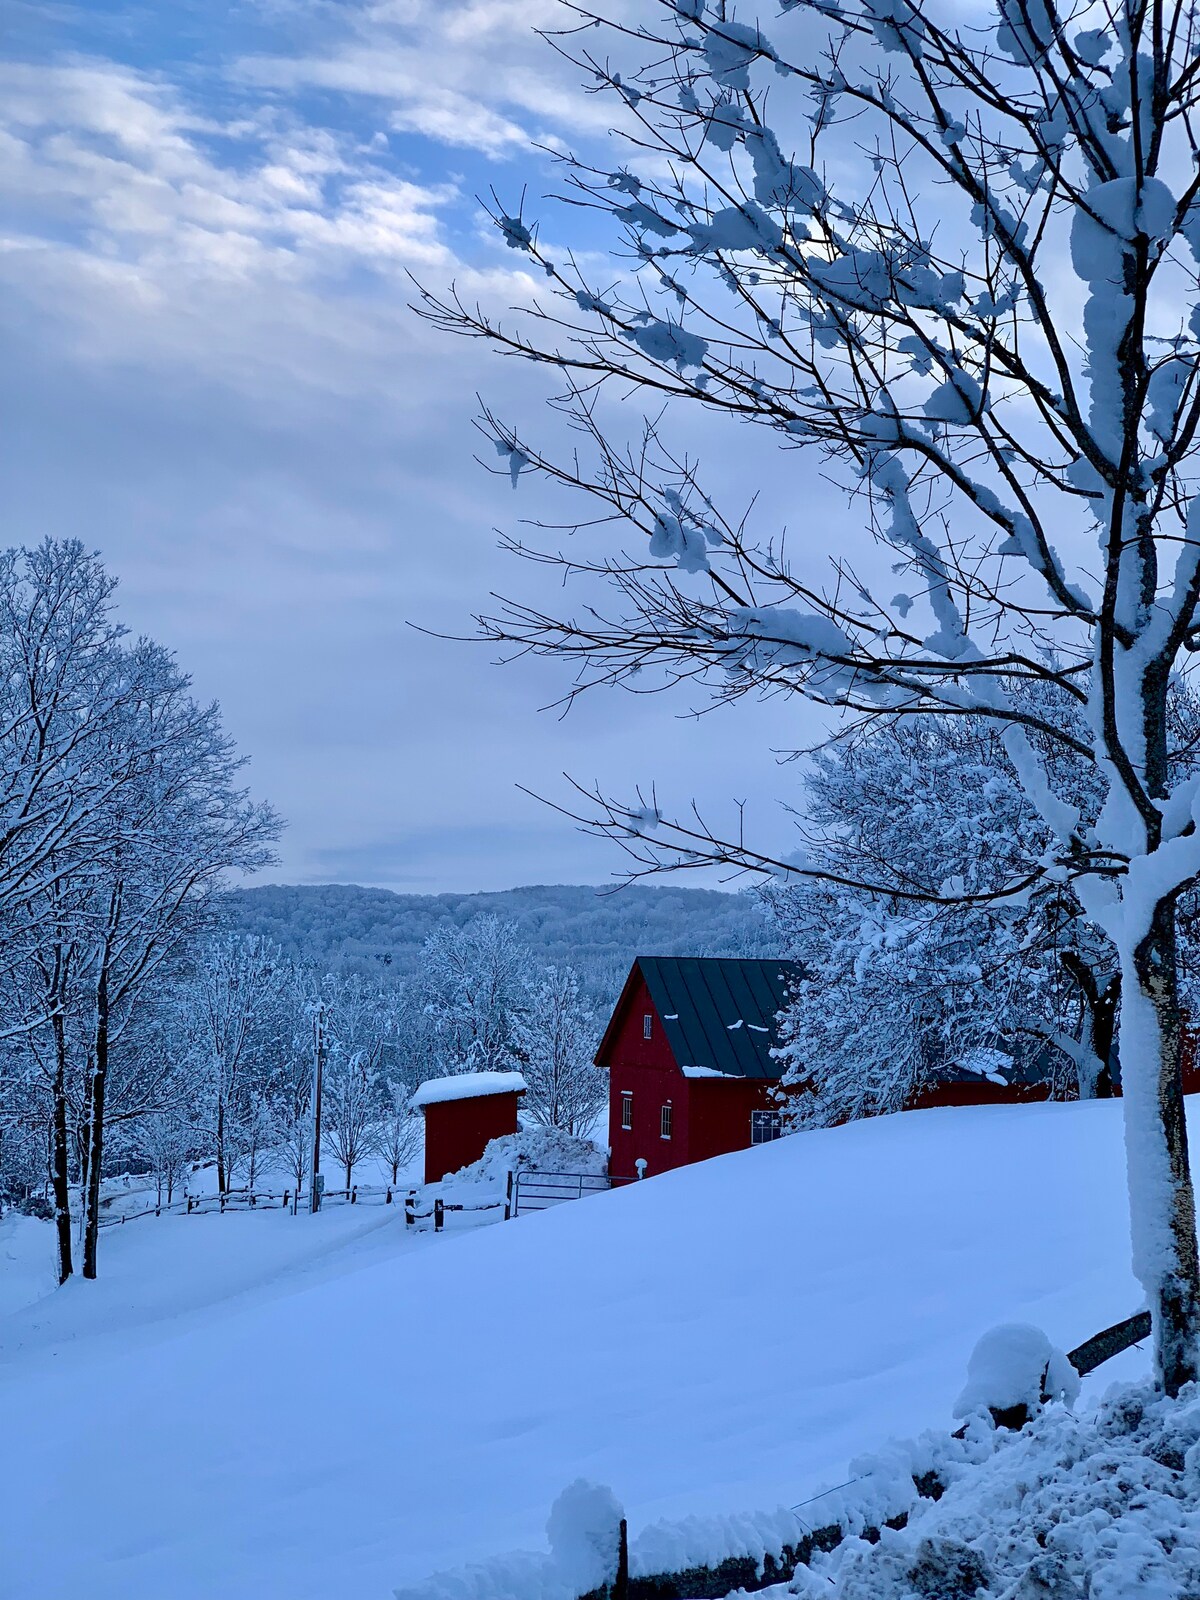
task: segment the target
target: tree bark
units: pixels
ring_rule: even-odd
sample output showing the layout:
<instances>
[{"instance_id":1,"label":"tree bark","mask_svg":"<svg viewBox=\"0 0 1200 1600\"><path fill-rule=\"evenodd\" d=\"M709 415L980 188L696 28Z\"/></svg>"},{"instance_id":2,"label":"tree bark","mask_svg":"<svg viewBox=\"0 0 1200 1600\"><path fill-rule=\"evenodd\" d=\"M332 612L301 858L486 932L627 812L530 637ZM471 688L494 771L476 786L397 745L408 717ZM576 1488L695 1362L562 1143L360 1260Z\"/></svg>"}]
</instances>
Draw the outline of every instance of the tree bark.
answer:
<instances>
[{"instance_id":1,"label":"tree bark","mask_svg":"<svg viewBox=\"0 0 1200 1600\"><path fill-rule=\"evenodd\" d=\"M1173 900L1158 905L1148 932L1132 951L1132 969L1124 981L1122 1078L1134 1237L1134 1266L1150 1297L1160 1381L1170 1396L1200 1376L1200 1266L1198 1262L1194 1193L1189 1162L1182 1075L1183 1028L1178 993L1176 924Z\"/></svg>"},{"instance_id":2,"label":"tree bark","mask_svg":"<svg viewBox=\"0 0 1200 1600\"><path fill-rule=\"evenodd\" d=\"M92 1076L89 1151L86 1202L83 1275L87 1279L96 1279L106 1086L109 1049L109 1029L107 973L102 970L97 984L95 1054Z\"/></svg>"},{"instance_id":3,"label":"tree bark","mask_svg":"<svg viewBox=\"0 0 1200 1600\"><path fill-rule=\"evenodd\" d=\"M66 1040L64 1019L60 1010L55 1010L52 1019L55 1053L55 1068L52 1089L53 1108L51 1169L58 1251L58 1282L64 1284L73 1272L69 1183L69 1139L66 1091Z\"/></svg>"},{"instance_id":4,"label":"tree bark","mask_svg":"<svg viewBox=\"0 0 1200 1600\"><path fill-rule=\"evenodd\" d=\"M218 1100L216 1135L216 1162L218 1193L223 1196L227 1191L225 1139L225 1130L226 1110L223 1096Z\"/></svg>"}]
</instances>

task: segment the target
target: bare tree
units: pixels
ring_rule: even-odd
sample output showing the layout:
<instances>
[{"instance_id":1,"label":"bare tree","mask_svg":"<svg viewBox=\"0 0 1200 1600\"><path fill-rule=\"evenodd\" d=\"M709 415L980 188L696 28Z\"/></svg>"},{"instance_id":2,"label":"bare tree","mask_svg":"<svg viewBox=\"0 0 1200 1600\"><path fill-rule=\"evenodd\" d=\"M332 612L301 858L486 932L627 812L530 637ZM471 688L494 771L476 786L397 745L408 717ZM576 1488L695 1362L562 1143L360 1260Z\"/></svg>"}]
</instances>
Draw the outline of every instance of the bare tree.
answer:
<instances>
[{"instance_id":1,"label":"bare tree","mask_svg":"<svg viewBox=\"0 0 1200 1600\"><path fill-rule=\"evenodd\" d=\"M95 1277L105 1130L110 1116L108 1098L113 1051L149 985L177 959L206 919L208 898L229 871L253 870L269 862L280 825L271 808L252 803L235 782L241 764L221 727L218 707L197 705L188 695L189 683L166 651L143 641L130 653L128 669L141 687L124 723L107 738L97 759L130 763L131 776L105 808L106 852L93 869L88 913L91 947L88 964L90 1022L83 1276ZM156 1108L135 1084L132 1103L121 1108L125 1116Z\"/></svg>"},{"instance_id":2,"label":"bare tree","mask_svg":"<svg viewBox=\"0 0 1200 1600\"><path fill-rule=\"evenodd\" d=\"M595 682L687 683L718 698L797 693L863 718L940 712L995 719L1026 792L1055 838L1050 855L988 898L1018 898L1047 878L1064 877L1119 953L1121 1043L1135 1269L1152 1305L1158 1373L1170 1393L1199 1375L1200 1272L1183 1108L1176 902L1200 874L1195 778L1173 783L1168 687L1200 640L1200 541L1192 485L1200 409L1200 181L1195 166L1200 14L1195 5L1102 0L1080 26L1051 0L1002 0L998 15L964 24L939 0L794 0L766 25L718 0L674 0L637 25L568 3L557 44L624 118L626 165L564 164L565 198L617 227L630 270L590 282L574 258L542 247L535 218L494 205L496 226L545 284L548 301L506 323L455 295L422 299L435 322L561 372L571 448L541 448L488 411L481 423L515 482L527 471L591 498L570 548L512 546L613 594L557 616L518 601L483 620L485 636L576 663L575 692ZM806 521L800 542L753 536L748 519L715 508L673 419L680 404L768 430L782 451L815 451L861 513L862 539ZM577 813L632 848L636 865L721 859L748 870L787 870L746 840L643 801L597 796ZM1091 828L1056 789L1037 736L1094 765L1106 799ZM1082 734L1027 711L1011 690L1044 682L1079 707ZM640 439L626 446L614 400L635 394L649 411Z\"/></svg>"},{"instance_id":3,"label":"bare tree","mask_svg":"<svg viewBox=\"0 0 1200 1600\"><path fill-rule=\"evenodd\" d=\"M423 1135L421 1117L413 1115L409 1107L413 1085L384 1075L376 1082L377 1104L372 1148L377 1157L386 1163L393 1186L398 1182L400 1170L414 1159L421 1147Z\"/></svg>"},{"instance_id":4,"label":"bare tree","mask_svg":"<svg viewBox=\"0 0 1200 1600\"><path fill-rule=\"evenodd\" d=\"M209 1126L216 1163L218 1191L223 1194L230 1185L230 1168L236 1143L235 1125L250 1119L255 1084L252 1080L273 1031L282 1032L281 1010L290 975L278 946L256 936L219 935L208 938L197 952L192 976L179 997L188 1043L208 1087Z\"/></svg>"},{"instance_id":5,"label":"bare tree","mask_svg":"<svg viewBox=\"0 0 1200 1600\"><path fill-rule=\"evenodd\" d=\"M532 976L524 986L523 1003L513 1023L512 1050L528 1086L522 1109L542 1125L576 1136L589 1134L608 1099L608 1076L593 1064L601 1032L595 1012L581 992L577 975L570 968L550 966Z\"/></svg>"}]
</instances>

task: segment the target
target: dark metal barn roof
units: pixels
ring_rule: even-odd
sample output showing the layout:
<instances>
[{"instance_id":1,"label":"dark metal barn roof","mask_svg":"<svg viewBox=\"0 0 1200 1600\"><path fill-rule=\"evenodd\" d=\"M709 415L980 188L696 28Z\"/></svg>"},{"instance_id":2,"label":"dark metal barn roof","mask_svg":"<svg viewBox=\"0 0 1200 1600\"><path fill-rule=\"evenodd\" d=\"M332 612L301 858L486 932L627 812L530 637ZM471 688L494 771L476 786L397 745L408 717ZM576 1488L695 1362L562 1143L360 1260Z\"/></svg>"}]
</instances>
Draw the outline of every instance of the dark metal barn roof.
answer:
<instances>
[{"instance_id":1,"label":"dark metal barn roof","mask_svg":"<svg viewBox=\"0 0 1200 1600\"><path fill-rule=\"evenodd\" d=\"M638 957L630 974L630 982L640 970L679 1067L701 1068L741 1078L778 1079L783 1068L769 1053L778 1040L775 1016L787 1002L789 986L802 974L801 965L795 961L727 958ZM630 986L629 980L596 1057L605 1065Z\"/></svg>"}]
</instances>

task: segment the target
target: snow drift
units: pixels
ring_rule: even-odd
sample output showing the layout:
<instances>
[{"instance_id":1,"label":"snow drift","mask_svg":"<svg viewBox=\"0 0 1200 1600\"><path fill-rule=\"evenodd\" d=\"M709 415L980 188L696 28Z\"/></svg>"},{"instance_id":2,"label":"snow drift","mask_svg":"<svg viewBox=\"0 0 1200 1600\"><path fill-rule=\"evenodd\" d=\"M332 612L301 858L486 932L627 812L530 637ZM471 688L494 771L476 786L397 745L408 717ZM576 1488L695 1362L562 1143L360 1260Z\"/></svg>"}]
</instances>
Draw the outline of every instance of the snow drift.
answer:
<instances>
[{"instance_id":1,"label":"snow drift","mask_svg":"<svg viewBox=\"0 0 1200 1600\"><path fill-rule=\"evenodd\" d=\"M233 1217L141 1222L113 1232L109 1284L78 1285L0 1323L2 1404L19 1469L5 1488L5 1600L88 1594L90 1600L210 1600L213 1595L364 1600L518 1547L544 1552L547 1509L577 1478L611 1487L637 1535L651 1521L773 1512L848 1476L847 1462L895 1436L947 1425L978 1336L999 1322L1033 1322L1065 1348L1140 1306L1129 1258L1119 1103L916 1112L783 1140L463 1236L406 1238L402 1217L377 1214L368 1231L305 1272L202 1306L195 1280L215 1240L233 1251L253 1228L304 1229L322 1218ZM126 1326L121 1338L72 1337L77 1296L119 1294L121 1250L163 1239L160 1273L177 1283L178 1315ZM1144 1372L1146 1358L1133 1352L1098 1377Z\"/></svg>"}]
</instances>

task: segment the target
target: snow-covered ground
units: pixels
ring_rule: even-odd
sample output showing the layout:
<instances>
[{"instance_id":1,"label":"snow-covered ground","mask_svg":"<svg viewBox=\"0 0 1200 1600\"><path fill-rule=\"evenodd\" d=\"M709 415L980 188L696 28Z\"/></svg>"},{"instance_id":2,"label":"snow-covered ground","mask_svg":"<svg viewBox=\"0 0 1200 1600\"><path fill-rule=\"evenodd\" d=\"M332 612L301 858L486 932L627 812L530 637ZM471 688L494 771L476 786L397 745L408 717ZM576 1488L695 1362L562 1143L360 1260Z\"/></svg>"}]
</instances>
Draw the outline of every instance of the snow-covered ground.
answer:
<instances>
[{"instance_id":1,"label":"snow-covered ground","mask_svg":"<svg viewBox=\"0 0 1200 1600\"><path fill-rule=\"evenodd\" d=\"M1128 1259L1119 1105L1096 1104L927 1111L798 1136L499 1226L406 1239L400 1208L332 1209L316 1219L273 1214L142 1220L107 1232L101 1283L71 1285L0 1320L0 1407L8 1439L0 1592L14 1600L212 1600L374 1600L430 1571L519 1547L543 1548L547 1509L564 1484L581 1476L612 1485L636 1528L656 1517L794 1504L843 1473L850 1456L947 1420L978 1334L999 1321L1032 1320L1065 1348L1139 1307ZM0 1276L21 1275L30 1229L49 1252L47 1226L7 1218L0 1228ZM1144 1370L1145 1357L1132 1354L1102 1371L1100 1384Z\"/></svg>"}]
</instances>

